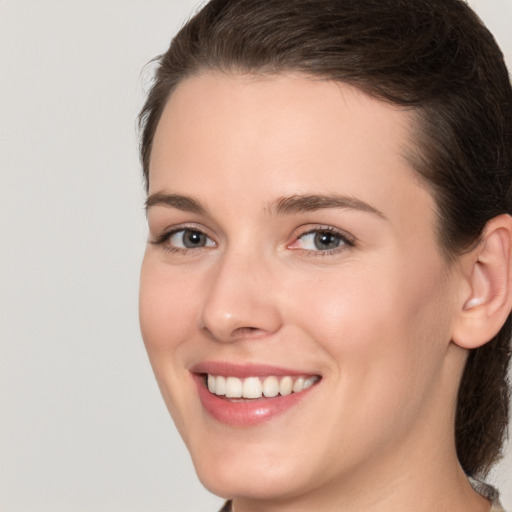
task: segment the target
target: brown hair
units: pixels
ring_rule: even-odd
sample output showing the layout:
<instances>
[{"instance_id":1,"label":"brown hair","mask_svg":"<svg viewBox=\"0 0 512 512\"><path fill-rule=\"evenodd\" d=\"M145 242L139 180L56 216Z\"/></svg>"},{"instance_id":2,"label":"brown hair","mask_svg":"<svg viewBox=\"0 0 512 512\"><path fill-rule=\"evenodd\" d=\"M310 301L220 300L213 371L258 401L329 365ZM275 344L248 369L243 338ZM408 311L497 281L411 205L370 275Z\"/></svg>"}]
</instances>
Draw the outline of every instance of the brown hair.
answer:
<instances>
[{"instance_id":1,"label":"brown hair","mask_svg":"<svg viewBox=\"0 0 512 512\"><path fill-rule=\"evenodd\" d=\"M410 160L415 169L430 185L437 203L440 245L450 259L476 242L486 222L499 214L512 212L511 186L512 168L512 90L502 54L492 36L471 9L460 0L212 0L188 22L174 38L168 51L159 57L154 82L140 116L142 165L147 186L153 137L168 97L179 82L188 76L210 69L246 73L265 73L298 72L322 79L346 82L381 100L409 108L415 113L416 149ZM510 392L507 375L510 352L511 319L510 315L501 331L485 345L470 352L460 386L456 416L455 433L459 461L468 475L485 474L500 455L507 428Z\"/></svg>"}]
</instances>

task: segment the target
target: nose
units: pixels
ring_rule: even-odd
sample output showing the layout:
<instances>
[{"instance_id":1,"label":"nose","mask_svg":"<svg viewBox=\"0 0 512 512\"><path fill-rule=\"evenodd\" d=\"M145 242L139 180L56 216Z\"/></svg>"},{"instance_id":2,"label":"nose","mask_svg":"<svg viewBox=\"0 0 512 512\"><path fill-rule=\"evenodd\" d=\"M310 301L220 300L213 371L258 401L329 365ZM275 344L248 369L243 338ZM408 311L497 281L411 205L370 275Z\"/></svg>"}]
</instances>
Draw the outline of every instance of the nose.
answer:
<instances>
[{"instance_id":1,"label":"nose","mask_svg":"<svg viewBox=\"0 0 512 512\"><path fill-rule=\"evenodd\" d=\"M262 258L254 256L245 257L233 254L224 256L208 274L209 286L201 308L199 322L201 330L217 341L227 343L248 338L256 338L275 333L280 329L282 321L276 291L277 283L269 265L266 265Z\"/></svg>"}]
</instances>

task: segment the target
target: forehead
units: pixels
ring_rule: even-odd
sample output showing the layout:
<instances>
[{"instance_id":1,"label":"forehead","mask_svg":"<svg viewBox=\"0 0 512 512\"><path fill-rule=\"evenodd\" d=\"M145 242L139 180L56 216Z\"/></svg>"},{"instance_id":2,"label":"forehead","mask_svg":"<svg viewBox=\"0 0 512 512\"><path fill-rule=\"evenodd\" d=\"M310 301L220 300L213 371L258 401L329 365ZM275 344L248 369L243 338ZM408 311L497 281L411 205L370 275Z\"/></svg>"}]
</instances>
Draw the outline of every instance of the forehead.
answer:
<instances>
[{"instance_id":1,"label":"forehead","mask_svg":"<svg viewBox=\"0 0 512 512\"><path fill-rule=\"evenodd\" d=\"M251 200L262 202L292 194L317 193L338 193L359 198L382 211L382 206L390 207L397 206L402 214L408 209L417 209L420 204L431 209L433 205L428 191L406 157L412 142L413 114L401 108L379 101L346 84L293 75L232 75L210 72L189 78L180 83L169 99L155 134L149 175L150 193L169 191L192 194L207 202L214 200L214 193L221 191L224 198L244 194L247 208ZM418 203L418 195L428 196Z\"/></svg>"},{"instance_id":2,"label":"forehead","mask_svg":"<svg viewBox=\"0 0 512 512\"><path fill-rule=\"evenodd\" d=\"M400 158L407 152L411 137L412 114L404 109L377 100L346 84L293 75L228 75L217 71L197 75L182 81L173 92L165 108L154 137L150 171L159 166L162 156L174 160L189 156L202 157L196 152L187 153L199 140L204 149L210 149L209 160L219 156L218 140L223 138L232 145L232 150L238 148L245 151L260 149L272 156L278 156L279 148L295 144L301 148L313 151L334 142L340 153L345 152L344 158L350 156L346 150L356 139L360 148L366 147L373 154L381 153ZM217 129L212 132L212 124Z\"/></svg>"}]
</instances>

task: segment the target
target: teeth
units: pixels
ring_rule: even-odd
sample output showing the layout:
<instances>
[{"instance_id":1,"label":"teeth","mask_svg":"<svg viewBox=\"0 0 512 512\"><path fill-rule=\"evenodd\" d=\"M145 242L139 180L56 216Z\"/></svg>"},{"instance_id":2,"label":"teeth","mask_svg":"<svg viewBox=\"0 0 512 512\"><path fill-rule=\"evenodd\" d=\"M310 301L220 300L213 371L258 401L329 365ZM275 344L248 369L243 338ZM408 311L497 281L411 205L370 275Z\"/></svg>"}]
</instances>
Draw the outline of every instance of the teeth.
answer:
<instances>
[{"instance_id":1,"label":"teeth","mask_svg":"<svg viewBox=\"0 0 512 512\"><path fill-rule=\"evenodd\" d=\"M242 396L245 398L258 398L262 397L263 387L262 383L258 377L250 377L243 380Z\"/></svg>"},{"instance_id":2,"label":"teeth","mask_svg":"<svg viewBox=\"0 0 512 512\"><path fill-rule=\"evenodd\" d=\"M214 392L216 395L225 395L226 393L226 378L221 376L219 376L215 378Z\"/></svg>"},{"instance_id":3,"label":"teeth","mask_svg":"<svg viewBox=\"0 0 512 512\"><path fill-rule=\"evenodd\" d=\"M283 397L292 393L293 385L293 380L291 377L287 376L281 379L279 386L279 392Z\"/></svg>"},{"instance_id":4,"label":"teeth","mask_svg":"<svg viewBox=\"0 0 512 512\"><path fill-rule=\"evenodd\" d=\"M256 377L250 377L243 379L232 377L216 376L208 374L207 379L207 383L208 389L211 393L229 398L237 398L256 399L261 397L262 395L269 398L275 397L279 395L286 396L292 393L298 393L310 387L318 381L320 377L314 376L310 378L285 376L279 380L277 376L268 376L264 378Z\"/></svg>"},{"instance_id":5,"label":"teeth","mask_svg":"<svg viewBox=\"0 0 512 512\"><path fill-rule=\"evenodd\" d=\"M279 382L277 378L273 376L267 376L263 382L263 395L266 397L276 397L279 393Z\"/></svg>"},{"instance_id":6,"label":"teeth","mask_svg":"<svg viewBox=\"0 0 512 512\"><path fill-rule=\"evenodd\" d=\"M207 384L208 384L208 388L211 393L215 393L215 391L216 385L215 387L216 381L216 377L212 375L208 375Z\"/></svg>"},{"instance_id":7,"label":"teeth","mask_svg":"<svg viewBox=\"0 0 512 512\"><path fill-rule=\"evenodd\" d=\"M318 379L317 377L310 377L304 381L303 387L303 391L304 390L312 386Z\"/></svg>"},{"instance_id":8,"label":"teeth","mask_svg":"<svg viewBox=\"0 0 512 512\"><path fill-rule=\"evenodd\" d=\"M242 398L242 381L235 377L226 377L226 391L225 396L229 398Z\"/></svg>"},{"instance_id":9,"label":"teeth","mask_svg":"<svg viewBox=\"0 0 512 512\"><path fill-rule=\"evenodd\" d=\"M304 383L305 379L301 377L299 377L295 382L293 385L292 391L295 392L299 392L303 390L304 388Z\"/></svg>"}]
</instances>

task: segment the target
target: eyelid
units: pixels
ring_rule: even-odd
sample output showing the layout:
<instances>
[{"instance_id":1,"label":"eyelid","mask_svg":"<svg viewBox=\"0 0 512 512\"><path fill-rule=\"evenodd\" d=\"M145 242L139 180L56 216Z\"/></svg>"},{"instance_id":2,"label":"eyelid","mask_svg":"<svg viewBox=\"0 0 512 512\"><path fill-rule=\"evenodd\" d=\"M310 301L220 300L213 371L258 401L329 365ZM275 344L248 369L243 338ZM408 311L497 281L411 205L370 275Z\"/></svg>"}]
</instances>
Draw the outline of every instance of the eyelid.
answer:
<instances>
[{"instance_id":1,"label":"eyelid","mask_svg":"<svg viewBox=\"0 0 512 512\"><path fill-rule=\"evenodd\" d=\"M292 234L290 242L286 243L286 247L295 251L300 251L307 254L316 256L333 254L338 253L356 245L357 241L356 237L346 231L331 225L319 224L315 225L309 224L297 228ZM173 252L185 252L211 248L213 246L206 246L195 248L186 248L174 247L168 243L171 237L175 234L181 231L188 230L198 232L203 234L214 243L214 247L217 247L218 243L215 238L210 232L210 230L201 225L193 223L184 223L166 227L161 232L150 237L149 243L158 246L163 246L167 245L166 250ZM329 232L339 237L343 243L341 246L331 249L319 250L305 249L298 247L290 247L302 237L312 233Z\"/></svg>"},{"instance_id":2,"label":"eyelid","mask_svg":"<svg viewBox=\"0 0 512 512\"><path fill-rule=\"evenodd\" d=\"M175 234L181 231L188 231L186 230L197 232L205 235L206 237L214 242L217 247L217 243L215 239L209 232L209 230L202 226L195 224L185 223L166 227L159 233L150 237L149 243L155 245L164 245L169 242L170 238ZM206 247L200 247L195 249L174 247L169 245L168 249L178 251L183 250L185 251L202 249Z\"/></svg>"},{"instance_id":3,"label":"eyelid","mask_svg":"<svg viewBox=\"0 0 512 512\"><path fill-rule=\"evenodd\" d=\"M292 241L286 245L292 250L301 251L305 253L313 254L314 256L338 253L356 245L357 239L349 233L343 230L330 225L309 225L307 226L302 226L296 230L292 236ZM293 248L291 246L303 237L310 234L316 233L320 233L325 232L331 233L337 236L342 240L343 244L339 247L333 249L319 250L303 249L299 247Z\"/></svg>"}]
</instances>

